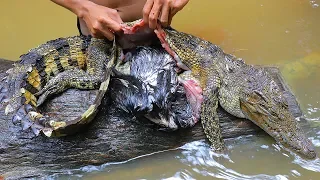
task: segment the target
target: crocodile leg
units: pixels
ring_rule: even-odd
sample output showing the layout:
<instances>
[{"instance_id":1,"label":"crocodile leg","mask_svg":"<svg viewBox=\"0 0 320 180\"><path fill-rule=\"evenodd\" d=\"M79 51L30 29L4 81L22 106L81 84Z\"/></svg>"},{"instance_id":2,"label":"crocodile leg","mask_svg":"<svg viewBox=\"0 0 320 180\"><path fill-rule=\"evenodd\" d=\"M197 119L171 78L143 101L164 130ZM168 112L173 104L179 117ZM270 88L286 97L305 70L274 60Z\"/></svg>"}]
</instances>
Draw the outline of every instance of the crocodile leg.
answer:
<instances>
[{"instance_id":1,"label":"crocodile leg","mask_svg":"<svg viewBox=\"0 0 320 180\"><path fill-rule=\"evenodd\" d=\"M49 81L42 90L35 94L36 96L40 95L37 102L37 106L39 106L51 95L55 94L60 93L69 88L88 89L94 89L98 87L100 78L92 75L87 74L86 72L80 69L74 68L75 69L70 69L63 72L59 74Z\"/></svg>"},{"instance_id":2,"label":"crocodile leg","mask_svg":"<svg viewBox=\"0 0 320 180\"><path fill-rule=\"evenodd\" d=\"M218 96L218 92L220 85L220 79L217 73L213 70L209 71L204 72L211 78L207 80L206 87L203 91L204 100L202 104L201 111L201 122L205 133L207 137L211 144L212 149L217 152L222 152L226 149L222 136L219 119L217 112L218 104L219 101Z\"/></svg>"},{"instance_id":3,"label":"crocodile leg","mask_svg":"<svg viewBox=\"0 0 320 180\"><path fill-rule=\"evenodd\" d=\"M194 81L190 81L186 83L187 86L186 91L189 88L194 95L199 101L203 101L201 107L201 122L205 133L214 151L219 152L224 151L225 147L222 137L219 120L217 112L218 102L218 90L220 86L220 76L219 78L218 73L214 68L213 61L212 57L208 56L204 56L202 57L190 57L189 61L193 62L198 62L198 64L196 63L192 66L198 66L200 67L191 69L191 73L194 77L198 77L200 83L194 83ZM190 70L190 68L184 63L187 62L185 58L189 58L188 55L185 57L182 56L182 60L178 55L171 47L167 40L167 35L165 31L159 25L155 31L155 32L161 43L164 49L176 60L177 64L181 69ZM203 100L199 93L199 89L200 85L203 89Z\"/></svg>"},{"instance_id":4,"label":"crocodile leg","mask_svg":"<svg viewBox=\"0 0 320 180\"><path fill-rule=\"evenodd\" d=\"M49 96L62 92L66 89L69 88L88 89L92 89L97 88L100 83L101 83L101 79L104 73L106 60L109 60L110 56L111 43L107 42L106 40L93 38L89 46L87 54L87 67L86 71L81 70L76 68L64 71L48 81L44 88L34 95L39 96L37 106L41 105Z\"/></svg>"},{"instance_id":5,"label":"crocodile leg","mask_svg":"<svg viewBox=\"0 0 320 180\"><path fill-rule=\"evenodd\" d=\"M205 99L202 105L201 112L201 122L206 136L210 142L212 149L217 152L221 152L225 150L225 147L224 142L222 138L218 114L217 115L218 99L217 94L210 94L212 95L205 96Z\"/></svg>"}]
</instances>

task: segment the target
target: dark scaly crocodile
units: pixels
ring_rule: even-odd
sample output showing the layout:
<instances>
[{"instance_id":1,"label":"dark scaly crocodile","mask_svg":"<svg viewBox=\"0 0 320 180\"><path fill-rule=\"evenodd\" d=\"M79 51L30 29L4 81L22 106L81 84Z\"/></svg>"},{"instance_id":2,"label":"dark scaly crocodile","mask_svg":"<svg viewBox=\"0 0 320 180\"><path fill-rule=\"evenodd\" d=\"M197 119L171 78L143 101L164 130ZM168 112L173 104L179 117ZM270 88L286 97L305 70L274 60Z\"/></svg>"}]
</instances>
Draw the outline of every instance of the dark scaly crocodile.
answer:
<instances>
[{"instance_id":1,"label":"dark scaly crocodile","mask_svg":"<svg viewBox=\"0 0 320 180\"><path fill-rule=\"evenodd\" d=\"M214 150L220 152L225 150L225 146L221 135L221 131L217 114L217 108L219 103L228 113L241 118L245 118L250 120L260 127L277 141L296 152L308 158L312 159L316 157L316 153L312 143L306 137L298 123L290 112L285 98L278 86L272 78L264 69L245 64L242 59L238 59L232 55L224 53L222 49L216 45L192 35L177 31L171 28L166 28L162 29L160 24L155 31L164 48L174 57L179 67L187 71L180 75L180 81L184 84L196 115L200 110L201 121L204 131ZM124 33L132 34L143 31L145 26L143 21L136 21L123 26Z\"/></svg>"},{"instance_id":2,"label":"dark scaly crocodile","mask_svg":"<svg viewBox=\"0 0 320 180\"><path fill-rule=\"evenodd\" d=\"M97 111L97 109L108 87L111 72L111 68L116 58L118 49L114 43L102 39L98 39L84 36L73 36L75 37L61 38L50 41L35 48L30 50L27 54L22 55L20 62L14 65L15 66L7 71L7 76L2 82L0 88L0 100L5 108L5 114L13 113L12 120L14 124L21 123L23 131L30 128L37 136L41 131L47 136L59 136L68 134L67 127L71 125L85 124L91 121ZM72 120L64 120L51 118L48 120L39 112L38 107L51 95L63 92L67 88L90 89L99 89L98 93L94 102L81 116Z\"/></svg>"}]
</instances>

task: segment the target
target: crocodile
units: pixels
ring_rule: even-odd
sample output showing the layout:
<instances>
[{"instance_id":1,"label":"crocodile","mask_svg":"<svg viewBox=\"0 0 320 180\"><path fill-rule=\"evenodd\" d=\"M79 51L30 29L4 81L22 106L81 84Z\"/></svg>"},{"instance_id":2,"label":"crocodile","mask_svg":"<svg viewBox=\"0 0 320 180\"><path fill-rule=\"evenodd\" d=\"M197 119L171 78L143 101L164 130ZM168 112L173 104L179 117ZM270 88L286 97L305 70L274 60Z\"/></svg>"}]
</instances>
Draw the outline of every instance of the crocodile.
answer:
<instances>
[{"instance_id":1,"label":"crocodile","mask_svg":"<svg viewBox=\"0 0 320 180\"><path fill-rule=\"evenodd\" d=\"M178 66L185 71L180 76L180 82L184 84L190 103L193 104L193 110L196 115L200 113L201 123L213 150L217 152L225 152L226 148L221 133L217 111L218 104L225 110L236 117L249 119L261 128L271 136L278 142L306 158L313 159L317 156L313 145L304 133L297 121L289 111L288 104L283 93L271 76L262 68L246 64L242 59L226 53L218 46L210 42L192 35L172 29L171 27L165 28L158 25L154 32L159 39L163 47L176 61ZM123 32L130 35L140 32L140 35L147 28L142 20L138 20L127 24L123 24Z\"/></svg>"},{"instance_id":2,"label":"crocodile","mask_svg":"<svg viewBox=\"0 0 320 180\"><path fill-rule=\"evenodd\" d=\"M107 90L111 73L111 68L114 62L118 57L119 48L113 43L103 39L92 38L89 36L73 36L49 41L31 50L27 53L21 56L21 60L12 68L7 71L7 75L2 81L0 85L0 100L2 107L5 107L5 114L12 114L12 122L16 124L20 123L23 130L31 129L35 135L39 135L42 131L47 137L68 135L67 127L71 125L84 124L90 122L96 113L103 97ZM93 104L80 117L70 120L54 119L54 117L49 118L42 115L39 109L44 102L51 96L62 92L68 88L89 89L98 89L96 98Z\"/></svg>"},{"instance_id":3,"label":"crocodile","mask_svg":"<svg viewBox=\"0 0 320 180\"><path fill-rule=\"evenodd\" d=\"M192 107L194 118L200 118L204 131L214 150L218 152L225 151L225 146L222 138L216 109L219 103L228 113L241 118L246 118L252 121L273 137L277 141L308 158L316 158L316 153L312 144L305 136L300 126L289 111L287 102L278 86L264 69L245 64L243 60L223 52L221 48L207 41L186 33L180 32L170 28L162 28L158 26L155 32L163 46L176 61L178 66L185 71L179 75L179 80L185 87L188 99ZM48 121L35 109L42 104L48 96L61 92L69 87L84 89L96 88L99 84L104 86L102 95L106 90L110 77L110 68L114 63L114 59L122 59L118 56L122 50L113 43L112 48L104 40L92 39L88 48L83 47L81 42L63 45L60 44L61 51L46 45L40 46L30 51L27 55L23 56L19 64L8 72L8 77L4 80L6 85L0 87L0 99L6 106L6 113L17 112L13 117L13 122L21 121L24 129L30 128L38 135L41 131L50 137L53 131L68 126L62 122ZM134 33L144 26L143 21L124 24L124 33ZM93 109L89 109L87 114L80 118L85 122L97 109L98 104L93 104ZM69 63L68 56L75 57L79 67L64 66ZM70 46L70 55L66 54L66 46ZM112 49L113 55L109 58L110 53L107 49ZM81 54L87 49L86 56ZM7 95L14 92L9 99ZM52 46L59 44L52 42ZM102 79L104 73L106 78ZM105 60L109 60L106 65Z\"/></svg>"}]
</instances>

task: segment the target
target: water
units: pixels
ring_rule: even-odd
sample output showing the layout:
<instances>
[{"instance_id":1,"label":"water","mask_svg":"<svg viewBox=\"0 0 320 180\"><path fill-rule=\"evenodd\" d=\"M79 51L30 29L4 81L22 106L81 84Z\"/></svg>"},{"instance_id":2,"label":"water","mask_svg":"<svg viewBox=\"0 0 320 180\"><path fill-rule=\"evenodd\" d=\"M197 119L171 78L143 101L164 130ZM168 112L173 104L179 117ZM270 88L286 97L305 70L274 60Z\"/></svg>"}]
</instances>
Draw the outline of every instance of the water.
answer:
<instances>
[{"instance_id":1,"label":"water","mask_svg":"<svg viewBox=\"0 0 320 180\"><path fill-rule=\"evenodd\" d=\"M227 52L243 58L247 63L269 65L276 65L280 68L286 80L297 97L310 126L305 131L316 146L316 150L320 155L320 35L320 25L319 21L320 13L319 0L250 0L242 1L236 0L222 1L202 0L200 1L190 1L183 11L175 17L173 25L176 29L197 35L219 45ZM229 151L228 156L219 156L210 151L208 144L203 141L197 141L189 143L177 149L143 156L131 160L99 166L88 166L75 170L71 170L69 175L56 175L52 178L67 179L167 179L210 179L214 178L237 179L320 179L320 158L312 161L305 160L285 150L274 142L270 137L260 135L258 136L244 136L226 141ZM19 55L38 44L63 36L73 35L77 33L75 22L75 16L63 9L47 1L39 0L33 0L32 4L26 1L12 0L7 0L1 3L0 20L1 24L0 45L0 57L13 60L18 59Z\"/></svg>"}]
</instances>

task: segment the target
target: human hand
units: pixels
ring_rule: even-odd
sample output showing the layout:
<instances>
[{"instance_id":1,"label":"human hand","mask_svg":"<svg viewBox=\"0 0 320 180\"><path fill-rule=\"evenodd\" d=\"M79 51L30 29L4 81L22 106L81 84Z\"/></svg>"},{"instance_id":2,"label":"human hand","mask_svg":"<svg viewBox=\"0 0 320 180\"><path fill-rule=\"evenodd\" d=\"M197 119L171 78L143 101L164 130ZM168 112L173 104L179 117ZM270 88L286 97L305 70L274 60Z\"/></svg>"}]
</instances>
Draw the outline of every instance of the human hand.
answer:
<instances>
[{"instance_id":1,"label":"human hand","mask_svg":"<svg viewBox=\"0 0 320 180\"><path fill-rule=\"evenodd\" d=\"M170 25L172 20L173 16L185 6L189 1L190 0L147 0L147 1L143 9L143 18L144 22L148 24L151 29L155 29L157 24L158 18L162 26L166 27Z\"/></svg>"},{"instance_id":2,"label":"human hand","mask_svg":"<svg viewBox=\"0 0 320 180\"><path fill-rule=\"evenodd\" d=\"M82 7L84 7L82 11L80 12L78 16L84 20L92 36L98 38L102 38L106 37L107 39L112 40L114 39L114 33L119 32L121 32L121 28L120 24L123 23L123 22L118 13L117 10L109 8L90 2L87 2L89 3Z\"/></svg>"}]
</instances>

